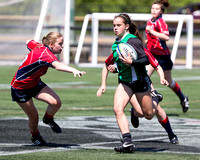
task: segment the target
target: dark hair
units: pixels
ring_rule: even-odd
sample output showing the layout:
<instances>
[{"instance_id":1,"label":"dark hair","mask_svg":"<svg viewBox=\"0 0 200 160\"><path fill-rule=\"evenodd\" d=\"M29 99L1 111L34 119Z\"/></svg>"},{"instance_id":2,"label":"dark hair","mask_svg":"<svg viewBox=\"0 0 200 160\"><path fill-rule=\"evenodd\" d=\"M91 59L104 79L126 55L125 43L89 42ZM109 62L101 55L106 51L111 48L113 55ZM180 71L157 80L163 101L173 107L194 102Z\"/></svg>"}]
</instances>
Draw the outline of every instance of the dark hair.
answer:
<instances>
[{"instance_id":1,"label":"dark hair","mask_svg":"<svg viewBox=\"0 0 200 160\"><path fill-rule=\"evenodd\" d=\"M61 33L57 32L50 32L50 33L43 37L42 39L42 43L47 46L49 46L49 44L53 43L54 44L58 38L63 37Z\"/></svg>"},{"instance_id":2,"label":"dark hair","mask_svg":"<svg viewBox=\"0 0 200 160\"><path fill-rule=\"evenodd\" d=\"M130 33L136 36L142 41L143 41L142 36L141 36L137 27L131 20L128 14L124 13L122 13L116 16L115 17L115 18L120 17L123 19L124 24L129 24L129 30L128 28L129 32Z\"/></svg>"},{"instance_id":3,"label":"dark hair","mask_svg":"<svg viewBox=\"0 0 200 160\"><path fill-rule=\"evenodd\" d=\"M164 14L165 8L169 7L169 3L168 0L156 0L158 1L154 1L153 4L157 4L161 5L161 9Z\"/></svg>"}]
</instances>

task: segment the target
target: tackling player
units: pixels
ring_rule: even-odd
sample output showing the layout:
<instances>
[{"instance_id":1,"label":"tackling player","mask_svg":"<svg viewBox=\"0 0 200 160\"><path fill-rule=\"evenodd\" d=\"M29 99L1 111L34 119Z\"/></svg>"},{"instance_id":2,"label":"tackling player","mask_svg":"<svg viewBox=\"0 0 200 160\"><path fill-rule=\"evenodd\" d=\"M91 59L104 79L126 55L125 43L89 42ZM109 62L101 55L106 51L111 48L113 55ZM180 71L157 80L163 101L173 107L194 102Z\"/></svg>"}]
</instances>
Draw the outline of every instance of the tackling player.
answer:
<instances>
[{"instance_id":1,"label":"tackling player","mask_svg":"<svg viewBox=\"0 0 200 160\"><path fill-rule=\"evenodd\" d=\"M22 65L18 69L13 78L11 84L11 88L12 100L17 102L17 104L21 107L28 117L28 123L29 129L31 133L31 139L34 144L38 146L48 145L47 144L40 134L38 126L39 117L38 112L34 104L33 99L34 98L41 101L46 102L48 105L45 114L43 118L43 122L51 127L52 130L56 133L61 133L61 129L55 122L53 118L56 113L61 107L61 101L58 95L50 88L43 82L41 81L40 77L44 75L47 71L49 67L55 68L56 70L61 71L73 73L75 78L76 76L80 77L86 73L84 71L80 71L72 67L66 65L58 61L58 60L55 54L61 54L63 47L63 37L60 33L56 32L50 32L48 35L43 37L42 42L43 44L38 43L33 40L27 42L27 46L30 52L23 61Z\"/></svg>"}]
</instances>

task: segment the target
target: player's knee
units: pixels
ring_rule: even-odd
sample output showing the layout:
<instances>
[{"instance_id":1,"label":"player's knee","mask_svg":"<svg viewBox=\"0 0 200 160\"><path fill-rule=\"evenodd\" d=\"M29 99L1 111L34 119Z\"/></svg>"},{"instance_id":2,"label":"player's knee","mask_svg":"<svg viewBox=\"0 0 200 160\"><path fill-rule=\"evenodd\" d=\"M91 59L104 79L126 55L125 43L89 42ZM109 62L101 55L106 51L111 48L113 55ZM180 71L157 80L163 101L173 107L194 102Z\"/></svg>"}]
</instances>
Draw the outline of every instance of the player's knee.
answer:
<instances>
[{"instance_id":1,"label":"player's knee","mask_svg":"<svg viewBox=\"0 0 200 160\"><path fill-rule=\"evenodd\" d=\"M115 114L115 115L119 115L123 114L123 109L120 107L116 105L115 104L113 109Z\"/></svg>"},{"instance_id":2,"label":"player's knee","mask_svg":"<svg viewBox=\"0 0 200 160\"><path fill-rule=\"evenodd\" d=\"M138 111L137 116L137 117L142 118L144 117L144 115L141 111L140 114Z\"/></svg>"},{"instance_id":3,"label":"player's knee","mask_svg":"<svg viewBox=\"0 0 200 160\"><path fill-rule=\"evenodd\" d=\"M57 99L56 107L59 108L61 107L62 103L60 99L58 101Z\"/></svg>"},{"instance_id":4,"label":"player's knee","mask_svg":"<svg viewBox=\"0 0 200 160\"><path fill-rule=\"evenodd\" d=\"M153 112L147 112L149 113L145 113L144 116L146 119L151 120L152 119L154 115Z\"/></svg>"},{"instance_id":5,"label":"player's knee","mask_svg":"<svg viewBox=\"0 0 200 160\"><path fill-rule=\"evenodd\" d=\"M61 100L60 99L56 99L52 101L51 104L54 108L60 109L60 108L62 104Z\"/></svg>"}]
</instances>

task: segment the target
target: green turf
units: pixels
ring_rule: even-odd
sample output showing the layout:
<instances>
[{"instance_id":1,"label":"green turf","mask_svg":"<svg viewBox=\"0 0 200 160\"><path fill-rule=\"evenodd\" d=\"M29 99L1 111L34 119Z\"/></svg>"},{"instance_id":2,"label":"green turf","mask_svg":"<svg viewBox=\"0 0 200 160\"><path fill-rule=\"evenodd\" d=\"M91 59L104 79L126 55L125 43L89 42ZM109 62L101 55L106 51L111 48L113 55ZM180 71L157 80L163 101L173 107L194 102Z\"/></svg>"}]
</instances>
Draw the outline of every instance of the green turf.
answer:
<instances>
[{"instance_id":1,"label":"green turf","mask_svg":"<svg viewBox=\"0 0 200 160\"><path fill-rule=\"evenodd\" d=\"M6 160L20 160L24 159L35 160L81 160L189 160L187 159L194 160L200 160L200 157L194 155L178 154L178 157L177 154L167 153L138 152L137 151L132 154L124 154L116 153L111 150L100 150L88 149L86 150L75 150L56 152L41 152L28 154L5 156L0 157L0 159L3 158Z\"/></svg>"},{"instance_id":2,"label":"green turf","mask_svg":"<svg viewBox=\"0 0 200 160\"><path fill-rule=\"evenodd\" d=\"M113 97L117 83L117 75L109 74L107 82L107 92L100 98L96 96L96 92L101 83L101 68L78 68L87 72L87 74L80 78L74 78L72 74L57 71L53 69L49 69L48 73L41 79L48 84L57 83L61 84L67 82L85 82L77 85L69 85L63 84L64 88L55 88L53 89L60 97L62 101L62 109L56 114L56 118L60 118L68 116L113 116ZM164 95L164 99L161 105L170 117L183 118L194 118L199 119L200 111L200 100L199 96L200 90L200 80L190 80L191 77L200 78L200 69L194 69L192 70L172 70L173 78L176 79L184 93L189 96L190 104L190 110L186 113L182 113L182 111L179 100L172 91L168 88L159 84L159 79L156 73L153 73L152 80L156 89ZM137 151L133 155L121 154L117 154L112 150L104 150L99 149L97 150L79 150L50 153L41 152L22 155L4 156L0 156L0 159L16 159L14 160L23 159L41 159L45 156L45 159L60 159L58 160L67 159L141 159L199 159L194 155L168 154L139 152ZM18 105L11 100L9 85L12 78L17 68L14 66L0 66L0 86L8 86L8 88L0 88L0 98L1 102L0 107L0 118L9 117L26 117L26 116ZM44 102L34 101L39 113L41 119L46 109L46 105ZM129 104L125 112L128 113L130 106Z\"/></svg>"}]
</instances>

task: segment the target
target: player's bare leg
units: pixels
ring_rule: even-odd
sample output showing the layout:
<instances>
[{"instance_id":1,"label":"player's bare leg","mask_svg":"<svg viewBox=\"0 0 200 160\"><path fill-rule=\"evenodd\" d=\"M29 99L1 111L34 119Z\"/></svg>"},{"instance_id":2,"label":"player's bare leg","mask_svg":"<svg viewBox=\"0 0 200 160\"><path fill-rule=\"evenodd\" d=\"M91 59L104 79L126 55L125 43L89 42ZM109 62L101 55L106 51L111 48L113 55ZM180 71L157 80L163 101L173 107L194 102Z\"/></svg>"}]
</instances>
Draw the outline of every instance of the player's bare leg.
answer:
<instances>
[{"instance_id":1,"label":"player's bare leg","mask_svg":"<svg viewBox=\"0 0 200 160\"><path fill-rule=\"evenodd\" d=\"M57 111L60 109L61 105L61 101L59 97L52 89L47 86L45 86L38 94L35 98L42 101L46 102L48 104L46 112L43 118L43 122L51 127L52 130L56 133L61 133L62 131L60 127L55 123L53 118Z\"/></svg>"},{"instance_id":2,"label":"player's bare leg","mask_svg":"<svg viewBox=\"0 0 200 160\"><path fill-rule=\"evenodd\" d=\"M129 87L125 85L119 84L119 85L116 90L114 98L114 110L116 117L117 122L122 134L123 139L122 146L116 147L115 146L115 151L118 152L128 153L132 153L134 149L134 146L131 139L131 136L129 128L128 120L125 114L124 115L124 110L129 101L131 96L132 96L133 92L132 91Z\"/></svg>"},{"instance_id":3,"label":"player's bare leg","mask_svg":"<svg viewBox=\"0 0 200 160\"><path fill-rule=\"evenodd\" d=\"M31 139L34 144L38 146L42 146L46 145L46 142L45 141L40 134L38 127L38 124L39 118L37 110L34 104L32 99L30 99L30 100L24 103L19 103L18 101L18 104L24 111L28 117L28 123L29 129L31 133L32 134Z\"/></svg>"}]
</instances>

